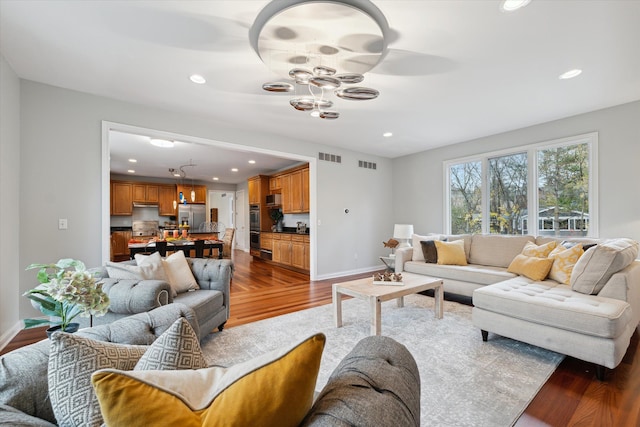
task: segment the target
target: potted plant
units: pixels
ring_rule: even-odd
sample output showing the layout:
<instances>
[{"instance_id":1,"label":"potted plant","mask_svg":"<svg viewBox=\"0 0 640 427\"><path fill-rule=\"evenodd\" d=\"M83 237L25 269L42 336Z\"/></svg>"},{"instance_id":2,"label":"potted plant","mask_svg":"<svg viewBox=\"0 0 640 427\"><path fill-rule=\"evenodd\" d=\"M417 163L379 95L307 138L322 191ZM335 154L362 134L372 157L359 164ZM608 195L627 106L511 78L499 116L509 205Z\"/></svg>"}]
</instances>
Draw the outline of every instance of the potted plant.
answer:
<instances>
[{"instance_id":1,"label":"potted plant","mask_svg":"<svg viewBox=\"0 0 640 427\"><path fill-rule=\"evenodd\" d=\"M270 216L273 221L274 225L274 231L282 231L282 226L281 221L284 216L280 209L273 209L271 210L270 211Z\"/></svg>"},{"instance_id":2,"label":"potted plant","mask_svg":"<svg viewBox=\"0 0 640 427\"><path fill-rule=\"evenodd\" d=\"M93 274L87 271L83 262L72 259L61 259L55 264L30 264L26 270L38 268L37 280L41 284L23 295L32 300L42 313L50 317L58 318L60 320L40 319L25 319L25 327L28 328L44 324L55 325L47 330L49 335L51 330L62 330L68 332L75 332L78 327L78 323L71 323L74 318L79 315L86 317L103 315L107 312L109 305L108 295L102 289L102 284L97 282Z\"/></svg>"}]
</instances>

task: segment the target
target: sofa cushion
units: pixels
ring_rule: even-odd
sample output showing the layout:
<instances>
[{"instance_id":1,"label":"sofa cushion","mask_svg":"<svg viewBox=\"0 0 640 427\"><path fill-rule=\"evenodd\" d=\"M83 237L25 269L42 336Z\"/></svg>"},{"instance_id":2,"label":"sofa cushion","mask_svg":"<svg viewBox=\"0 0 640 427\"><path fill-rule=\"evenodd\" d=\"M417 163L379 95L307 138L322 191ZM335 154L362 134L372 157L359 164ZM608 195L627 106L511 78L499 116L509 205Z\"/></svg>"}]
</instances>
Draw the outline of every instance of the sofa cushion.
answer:
<instances>
[{"instance_id":1,"label":"sofa cushion","mask_svg":"<svg viewBox=\"0 0 640 427\"><path fill-rule=\"evenodd\" d=\"M536 245L535 243L528 241L525 245L521 253L523 255L529 257L533 257L546 258L552 250L554 250L558 244L555 240L541 245Z\"/></svg>"},{"instance_id":2,"label":"sofa cushion","mask_svg":"<svg viewBox=\"0 0 640 427\"><path fill-rule=\"evenodd\" d=\"M172 370L195 369L204 368L208 366L200 346L198 337L189 323L185 318L181 317L155 341L151 344L144 354L136 364L133 370Z\"/></svg>"},{"instance_id":3,"label":"sofa cushion","mask_svg":"<svg viewBox=\"0 0 640 427\"><path fill-rule=\"evenodd\" d=\"M513 260L506 271L513 273L535 280L544 280L547 276L553 263L553 259L534 257L536 256L527 256L519 253Z\"/></svg>"},{"instance_id":4,"label":"sofa cushion","mask_svg":"<svg viewBox=\"0 0 640 427\"><path fill-rule=\"evenodd\" d=\"M579 292L586 294L597 294L604 286L613 274L623 269L632 263L638 254L638 242L624 238L619 239L614 239L603 242L587 250L579 259L574 267L571 277L570 283L573 290Z\"/></svg>"},{"instance_id":5,"label":"sofa cushion","mask_svg":"<svg viewBox=\"0 0 640 427\"><path fill-rule=\"evenodd\" d=\"M549 258L553 260L553 264L549 273L549 278L550 278L560 283L566 284L570 284L570 280L573 269L576 263L584 252L581 243L576 243L568 248L562 245L558 246L549 254Z\"/></svg>"},{"instance_id":6,"label":"sofa cushion","mask_svg":"<svg viewBox=\"0 0 640 427\"><path fill-rule=\"evenodd\" d=\"M0 357L0 404L10 406L26 414L55 423L55 418L48 393L47 378L47 366L49 358L49 340L45 340L14 350Z\"/></svg>"},{"instance_id":7,"label":"sofa cushion","mask_svg":"<svg viewBox=\"0 0 640 427\"><path fill-rule=\"evenodd\" d=\"M452 242L436 241L434 242L437 250L437 263L441 265L467 265L467 261L464 250L464 240L458 240Z\"/></svg>"},{"instance_id":8,"label":"sofa cushion","mask_svg":"<svg viewBox=\"0 0 640 427\"><path fill-rule=\"evenodd\" d=\"M191 426L208 425L245 426L259 425L272 426L298 426L311 406L323 349L326 339L320 332L294 345L282 348L228 368L214 367L197 370L177 371L137 371L129 372L111 369L94 372L92 379L107 425L137 426L160 425L187 425Z\"/></svg>"},{"instance_id":9,"label":"sofa cushion","mask_svg":"<svg viewBox=\"0 0 640 427\"><path fill-rule=\"evenodd\" d=\"M420 244L424 258L426 263L437 263L437 249L434 240L421 240ZM414 248L414 252L416 251Z\"/></svg>"},{"instance_id":10,"label":"sofa cushion","mask_svg":"<svg viewBox=\"0 0 640 427\"><path fill-rule=\"evenodd\" d=\"M423 236L422 235L412 234L412 245L413 249L412 254L412 261L425 261L425 257L423 253L420 241L427 241L440 240L441 235L437 234L431 234Z\"/></svg>"},{"instance_id":11,"label":"sofa cushion","mask_svg":"<svg viewBox=\"0 0 640 427\"><path fill-rule=\"evenodd\" d=\"M469 263L507 268L516 256L521 253L526 243L535 241L534 236L484 235L476 234L472 236L472 240L469 257Z\"/></svg>"},{"instance_id":12,"label":"sofa cushion","mask_svg":"<svg viewBox=\"0 0 640 427\"><path fill-rule=\"evenodd\" d=\"M531 322L545 325L580 333L609 339L618 337L623 333L632 318L631 307L627 302L614 299L585 295L571 290L570 286L562 284L550 280L539 282L520 276L512 279L477 289L473 293L473 302L474 306L482 309Z\"/></svg>"},{"instance_id":13,"label":"sofa cushion","mask_svg":"<svg viewBox=\"0 0 640 427\"><path fill-rule=\"evenodd\" d=\"M421 262L416 262L410 261L405 263L404 270L407 272L445 279L445 291L447 287L447 280L452 280L475 283L482 285L487 285L495 283L515 277L515 274L507 272L505 268L500 267L482 266L470 264L465 266L445 265L432 264Z\"/></svg>"}]
</instances>

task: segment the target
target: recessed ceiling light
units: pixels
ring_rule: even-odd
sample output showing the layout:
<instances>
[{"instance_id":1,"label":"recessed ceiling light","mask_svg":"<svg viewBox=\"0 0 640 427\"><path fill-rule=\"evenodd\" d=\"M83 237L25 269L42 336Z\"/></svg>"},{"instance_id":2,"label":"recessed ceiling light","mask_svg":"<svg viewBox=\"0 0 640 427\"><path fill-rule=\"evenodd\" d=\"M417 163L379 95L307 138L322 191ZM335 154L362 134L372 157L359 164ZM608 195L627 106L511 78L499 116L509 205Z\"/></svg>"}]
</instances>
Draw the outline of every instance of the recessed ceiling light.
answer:
<instances>
[{"instance_id":1,"label":"recessed ceiling light","mask_svg":"<svg viewBox=\"0 0 640 427\"><path fill-rule=\"evenodd\" d=\"M254 160L249 160L248 163L250 164L254 164L257 162Z\"/></svg>"},{"instance_id":2,"label":"recessed ceiling light","mask_svg":"<svg viewBox=\"0 0 640 427\"><path fill-rule=\"evenodd\" d=\"M570 79L576 77L582 73L582 70L578 69L573 69L564 73L559 76L559 79Z\"/></svg>"},{"instance_id":3,"label":"recessed ceiling light","mask_svg":"<svg viewBox=\"0 0 640 427\"><path fill-rule=\"evenodd\" d=\"M310 116L316 118L320 117L320 111L318 110L313 110L310 114Z\"/></svg>"},{"instance_id":4,"label":"recessed ceiling light","mask_svg":"<svg viewBox=\"0 0 640 427\"><path fill-rule=\"evenodd\" d=\"M132 163L137 163L137 160L135 159L131 158L127 160Z\"/></svg>"},{"instance_id":5,"label":"recessed ceiling light","mask_svg":"<svg viewBox=\"0 0 640 427\"><path fill-rule=\"evenodd\" d=\"M238 172L238 169L236 168L232 168L231 171L234 172Z\"/></svg>"},{"instance_id":6,"label":"recessed ceiling light","mask_svg":"<svg viewBox=\"0 0 640 427\"><path fill-rule=\"evenodd\" d=\"M504 0L502 4L501 3L501 8L503 11L510 12L517 10L525 6L530 3L531 0Z\"/></svg>"},{"instance_id":7,"label":"recessed ceiling light","mask_svg":"<svg viewBox=\"0 0 640 427\"><path fill-rule=\"evenodd\" d=\"M155 146L163 148L171 148L174 146L174 142L169 140L156 138L151 138L150 143Z\"/></svg>"},{"instance_id":8,"label":"recessed ceiling light","mask_svg":"<svg viewBox=\"0 0 640 427\"><path fill-rule=\"evenodd\" d=\"M180 173L174 173L173 176L176 177L181 177Z\"/></svg>"},{"instance_id":9,"label":"recessed ceiling light","mask_svg":"<svg viewBox=\"0 0 640 427\"><path fill-rule=\"evenodd\" d=\"M389 137L393 136L393 133L391 132L387 132L383 133L384 138L385 137Z\"/></svg>"},{"instance_id":10,"label":"recessed ceiling light","mask_svg":"<svg viewBox=\"0 0 640 427\"><path fill-rule=\"evenodd\" d=\"M198 84L202 84L206 83L206 79L202 76L197 74L194 74L190 76L190 80L194 83Z\"/></svg>"},{"instance_id":11,"label":"recessed ceiling light","mask_svg":"<svg viewBox=\"0 0 640 427\"><path fill-rule=\"evenodd\" d=\"M130 170L129 168L128 173L135 173L135 170L131 169Z\"/></svg>"},{"instance_id":12,"label":"recessed ceiling light","mask_svg":"<svg viewBox=\"0 0 640 427\"><path fill-rule=\"evenodd\" d=\"M218 181L220 179L218 177L214 177L212 178L214 181Z\"/></svg>"}]
</instances>

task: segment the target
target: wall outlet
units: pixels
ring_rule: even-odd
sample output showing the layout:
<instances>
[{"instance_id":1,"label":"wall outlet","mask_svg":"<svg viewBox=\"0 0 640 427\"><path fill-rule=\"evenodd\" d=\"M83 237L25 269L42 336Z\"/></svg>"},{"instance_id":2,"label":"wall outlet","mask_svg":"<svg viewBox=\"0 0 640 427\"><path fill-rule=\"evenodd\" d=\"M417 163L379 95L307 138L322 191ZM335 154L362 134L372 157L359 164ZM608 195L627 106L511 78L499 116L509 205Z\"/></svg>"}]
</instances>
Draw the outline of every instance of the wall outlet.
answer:
<instances>
[{"instance_id":1,"label":"wall outlet","mask_svg":"<svg viewBox=\"0 0 640 427\"><path fill-rule=\"evenodd\" d=\"M68 229L68 220L66 219L59 219L58 222L58 229L60 230L64 230Z\"/></svg>"}]
</instances>

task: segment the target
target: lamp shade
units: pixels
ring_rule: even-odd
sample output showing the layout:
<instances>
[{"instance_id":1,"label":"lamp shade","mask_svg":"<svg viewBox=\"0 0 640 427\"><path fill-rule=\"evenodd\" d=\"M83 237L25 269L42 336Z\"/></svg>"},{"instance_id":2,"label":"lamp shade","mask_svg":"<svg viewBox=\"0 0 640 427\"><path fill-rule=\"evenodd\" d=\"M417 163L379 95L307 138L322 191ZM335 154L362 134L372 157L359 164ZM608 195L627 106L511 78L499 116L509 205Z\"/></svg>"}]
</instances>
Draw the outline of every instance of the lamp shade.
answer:
<instances>
[{"instance_id":1,"label":"lamp shade","mask_svg":"<svg viewBox=\"0 0 640 427\"><path fill-rule=\"evenodd\" d=\"M414 232L413 225L411 224L395 224L394 226L394 230L393 237L396 239L411 239Z\"/></svg>"}]
</instances>

